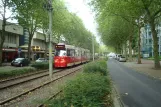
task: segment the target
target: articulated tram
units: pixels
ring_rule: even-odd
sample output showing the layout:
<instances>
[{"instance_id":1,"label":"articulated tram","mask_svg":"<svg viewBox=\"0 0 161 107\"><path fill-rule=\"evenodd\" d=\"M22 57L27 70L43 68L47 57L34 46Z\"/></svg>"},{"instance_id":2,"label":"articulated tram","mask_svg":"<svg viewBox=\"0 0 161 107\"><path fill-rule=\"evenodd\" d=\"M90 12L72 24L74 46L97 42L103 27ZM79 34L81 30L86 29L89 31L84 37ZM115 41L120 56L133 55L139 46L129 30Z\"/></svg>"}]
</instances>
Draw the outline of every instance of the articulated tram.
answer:
<instances>
[{"instance_id":1,"label":"articulated tram","mask_svg":"<svg viewBox=\"0 0 161 107\"><path fill-rule=\"evenodd\" d=\"M84 49L79 47L76 47L71 45L67 45L63 43L58 43L60 44L55 45L55 48L56 52L55 50L54 62L54 66L55 68L64 67L74 66L75 65L87 62L90 60L90 51L88 49Z\"/></svg>"}]
</instances>

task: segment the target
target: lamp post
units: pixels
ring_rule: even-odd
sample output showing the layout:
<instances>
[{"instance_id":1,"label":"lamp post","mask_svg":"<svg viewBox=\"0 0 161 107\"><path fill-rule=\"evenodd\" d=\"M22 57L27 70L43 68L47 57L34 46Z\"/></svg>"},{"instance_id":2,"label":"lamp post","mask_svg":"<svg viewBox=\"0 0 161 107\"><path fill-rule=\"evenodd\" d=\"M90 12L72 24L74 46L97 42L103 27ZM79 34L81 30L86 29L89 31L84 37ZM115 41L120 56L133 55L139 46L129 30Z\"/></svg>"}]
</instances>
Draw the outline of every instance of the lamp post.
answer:
<instances>
[{"instance_id":1,"label":"lamp post","mask_svg":"<svg viewBox=\"0 0 161 107\"><path fill-rule=\"evenodd\" d=\"M94 36L92 34L92 44L93 56L93 62L94 60Z\"/></svg>"},{"instance_id":2,"label":"lamp post","mask_svg":"<svg viewBox=\"0 0 161 107\"><path fill-rule=\"evenodd\" d=\"M92 38L88 38L88 40L91 40L92 39L92 61L94 61L94 36L92 36Z\"/></svg>"},{"instance_id":3,"label":"lamp post","mask_svg":"<svg viewBox=\"0 0 161 107\"><path fill-rule=\"evenodd\" d=\"M49 4L49 11L48 9L49 13L49 73L50 79L52 79L53 65L52 51L52 10L53 12L52 4L52 0L48 0Z\"/></svg>"},{"instance_id":4,"label":"lamp post","mask_svg":"<svg viewBox=\"0 0 161 107\"><path fill-rule=\"evenodd\" d=\"M53 64L53 60L52 53L52 14L53 10L52 5L52 0L48 0L47 3L44 4L44 8L46 8L48 12L49 16L49 76L52 81Z\"/></svg>"}]
</instances>

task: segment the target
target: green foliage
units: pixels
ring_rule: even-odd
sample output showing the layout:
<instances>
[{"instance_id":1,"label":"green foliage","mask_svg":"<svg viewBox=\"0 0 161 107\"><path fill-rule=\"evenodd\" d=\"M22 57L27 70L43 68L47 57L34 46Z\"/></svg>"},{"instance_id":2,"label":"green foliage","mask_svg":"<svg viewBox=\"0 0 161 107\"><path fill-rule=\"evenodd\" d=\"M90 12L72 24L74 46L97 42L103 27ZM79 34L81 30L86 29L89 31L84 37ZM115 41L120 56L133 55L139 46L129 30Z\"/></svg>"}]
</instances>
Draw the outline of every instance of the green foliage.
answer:
<instances>
[{"instance_id":1,"label":"green foliage","mask_svg":"<svg viewBox=\"0 0 161 107\"><path fill-rule=\"evenodd\" d=\"M104 61L106 60L102 60L100 61L92 62L84 66L86 67L83 68L83 72L88 73L97 73L98 72L102 74L100 75L107 75L107 65L106 61L108 60Z\"/></svg>"},{"instance_id":2,"label":"green foliage","mask_svg":"<svg viewBox=\"0 0 161 107\"><path fill-rule=\"evenodd\" d=\"M48 69L49 67L49 63L43 63L45 62L41 63L35 63L31 64L31 67L33 67L37 69Z\"/></svg>"},{"instance_id":3,"label":"green foliage","mask_svg":"<svg viewBox=\"0 0 161 107\"><path fill-rule=\"evenodd\" d=\"M78 75L73 79L67 82L65 86L63 88L63 92L60 96L53 100L49 102L48 101L48 106L51 107L113 107L113 100L111 96L112 90L111 83L109 77L110 76L104 76L107 75L107 68L106 59L102 59L102 60L95 62L93 62L84 67L83 72ZM95 67L96 66L98 67ZM92 71L94 72L91 72Z\"/></svg>"},{"instance_id":4,"label":"green foliage","mask_svg":"<svg viewBox=\"0 0 161 107\"><path fill-rule=\"evenodd\" d=\"M96 18L97 16L98 28L99 32L104 43L109 46L113 46L116 50L121 50L121 46L122 46L124 42L126 42L129 37L129 39L130 43L134 33L134 25L138 27L139 28L138 31L140 31L140 28L148 24L148 25L152 26L150 28L153 36L154 46L154 54L155 68L160 68L159 57L157 43L158 45L157 30L156 32L157 22L158 24L160 23L161 5L161 1L159 0L91 0L89 4L92 6L97 13ZM129 47L130 52L129 53L131 58L131 47L136 49L135 43L138 41L132 40L132 47L130 44ZM124 20L121 23L120 20L119 22L120 18ZM126 22L127 23L128 22L127 26L124 26ZM140 33L138 33L138 37L140 37ZM140 47L138 46L139 51L140 51Z\"/></svg>"},{"instance_id":5,"label":"green foliage","mask_svg":"<svg viewBox=\"0 0 161 107\"><path fill-rule=\"evenodd\" d=\"M150 58L147 59L149 60L154 60L154 57L150 57ZM161 61L161 56L159 56L159 60Z\"/></svg>"},{"instance_id":6,"label":"green foliage","mask_svg":"<svg viewBox=\"0 0 161 107\"><path fill-rule=\"evenodd\" d=\"M110 80L106 77L108 76L101 76L100 73L82 73L84 74L79 75L74 79L68 82L65 87L64 89L63 98L58 99L54 101L49 105L53 105L59 107L95 107L103 107L107 106L112 107L112 100L110 94L111 96L111 85Z\"/></svg>"},{"instance_id":7,"label":"green foliage","mask_svg":"<svg viewBox=\"0 0 161 107\"><path fill-rule=\"evenodd\" d=\"M17 68L12 70L0 69L0 78L4 78L12 76L15 76L23 74L30 72L36 71L35 70L35 69L31 67L28 67L24 68L18 68L20 69Z\"/></svg>"}]
</instances>

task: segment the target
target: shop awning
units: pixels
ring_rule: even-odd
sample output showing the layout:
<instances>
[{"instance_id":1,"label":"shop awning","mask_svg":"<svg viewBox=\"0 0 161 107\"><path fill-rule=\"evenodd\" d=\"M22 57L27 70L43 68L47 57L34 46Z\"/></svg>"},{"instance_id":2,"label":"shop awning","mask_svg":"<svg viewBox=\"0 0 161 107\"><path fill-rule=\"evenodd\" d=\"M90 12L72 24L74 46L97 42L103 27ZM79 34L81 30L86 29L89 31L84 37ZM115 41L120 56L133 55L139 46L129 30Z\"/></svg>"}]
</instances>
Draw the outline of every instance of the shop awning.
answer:
<instances>
[{"instance_id":1,"label":"shop awning","mask_svg":"<svg viewBox=\"0 0 161 107\"><path fill-rule=\"evenodd\" d=\"M20 48L28 48L28 44L24 44L26 45L21 45Z\"/></svg>"}]
</instances>

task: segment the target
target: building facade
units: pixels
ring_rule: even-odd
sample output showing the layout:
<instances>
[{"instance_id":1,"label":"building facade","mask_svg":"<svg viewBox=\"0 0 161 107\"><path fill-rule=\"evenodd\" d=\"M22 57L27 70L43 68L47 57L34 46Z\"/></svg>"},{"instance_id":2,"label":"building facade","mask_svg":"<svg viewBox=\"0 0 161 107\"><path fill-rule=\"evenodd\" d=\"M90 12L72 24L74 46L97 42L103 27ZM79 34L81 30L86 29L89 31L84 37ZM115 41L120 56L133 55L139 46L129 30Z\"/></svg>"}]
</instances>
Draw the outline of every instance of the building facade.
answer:
<instances>
[{"instance_id":1,"label":"building facade","mask_svg":"<svg viewBox=\"0 0 161 107\"><path fill-rule=\"evenodd\" d=\"M25 30L22 26L7 22L7 25L5 29L5 39L2 51L2 61L5 62L9 62L18 57L27 57L28 50L29 34L26 29ZM47 44L47 51L48 49L48 39L49 38L45 39L46 37L42 34L44 33L39 32L35 32L31 42L31 58L32 60L36 60L37 58L44 57L45 51L45 44ZM2 20L0 20L0 36L2 32ZM54 38L52 39L53 47L53 53L54 51L54 47L56 43ZM47 52L48 54L48 51Z\"/></svg>"},{"instance_id":2,"label":"building facade","mask_svg":"<svg viewBox=\"0 0 161 107\"><path fill-rule=\"evenodd\" d=\"M23 28L20 26L12 23L8 23L7 21L7 24L5 28L5 39L2 51L2 61L5 62L11 61L15 58L18 57L18 53L17 53L19 45L19 38L22 34L23 36ZM2 20L0 20L0 35L2 35Z\"/></svg>"},{"instance_id":3,"label":"building facade","mask_svg":"<svg viewBox=\"0 0 161 107\"><path fill-rule=\"evenodd\" d=\"M146 25L145 27L141 29L141 50L143 57L145 56L149 57L153 57L154 56L153 47L153 39L151 30L149 25ZM159 25L157 25L156 30L157 28L157 32L158 36L157 34L158 38L158 48L159 46L158 51L160 57L161 55L161 26Z\"/></svg>"},{"instance_id":4,"label":"building facade","mask_svg":"<svg viewBox=\"0 0 161 107\"><path fill-rule=\"evenodd\" d=\"M48 39L43 33L39 32L35 32L33 37L31 41L31 60L35 60L39 58L43 58L45 55L45 50L46 46L44 45L47 45L47 54L48 52ZM21 35L20 42L21 40L20 45L21 51L20 56L23 57L27 57L28 49L27 51L28 47L28 42L29 34L24 28L24 34L22 37ZM53 45L53 53L54 51L54 47L56 43L53 37L52 41Z\"/></svg>"}]
</instances>

